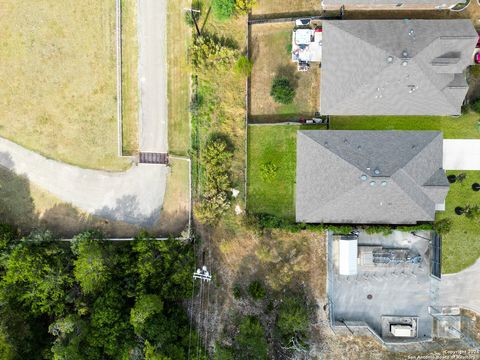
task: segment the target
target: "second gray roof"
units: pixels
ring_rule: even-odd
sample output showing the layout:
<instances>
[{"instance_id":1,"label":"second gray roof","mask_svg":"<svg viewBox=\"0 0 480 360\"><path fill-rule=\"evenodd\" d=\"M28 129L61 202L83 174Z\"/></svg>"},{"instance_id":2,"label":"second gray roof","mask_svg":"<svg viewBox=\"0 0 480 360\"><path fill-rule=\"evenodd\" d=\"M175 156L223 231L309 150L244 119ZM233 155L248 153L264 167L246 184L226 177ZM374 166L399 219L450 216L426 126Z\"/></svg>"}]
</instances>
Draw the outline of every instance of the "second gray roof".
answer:
<instances>
[{"instance_id":1,"label":"second gray roof","mask_svg":"<svg viewBox=\"0 0 480 360\"><path fill-rule=\"evenodd\" d=\"M414 224L418 222L434 220L436 205L444 202L449 186L442 168L443 150L443 135L439 132L427 131L298 131L297 138L296 196L296 218L298 222L320 223L391 224Z\"/></svg>"}]
</instances>

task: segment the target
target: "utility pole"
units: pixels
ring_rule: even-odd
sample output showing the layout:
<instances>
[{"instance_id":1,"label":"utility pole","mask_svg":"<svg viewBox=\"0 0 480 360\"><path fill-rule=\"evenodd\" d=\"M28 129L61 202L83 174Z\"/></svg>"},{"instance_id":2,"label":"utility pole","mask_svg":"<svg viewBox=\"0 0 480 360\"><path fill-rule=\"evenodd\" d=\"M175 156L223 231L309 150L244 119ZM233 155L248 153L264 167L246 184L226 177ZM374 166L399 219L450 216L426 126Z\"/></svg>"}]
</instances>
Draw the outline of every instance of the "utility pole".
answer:
<instances>
[{"instance_id":1,"label":"utility pole","mask_svg":"<svg viewBox=\"0 0 480 360\"><path fill-rule=\"evenodd\" d=\"M195 14L196 13L200 14L201 11L196 9L190 8L184 8L185 11L189 11L195 26L197 33L198 36L201 36L201 33L196 19Z\"/></svg>"},{"instance_id":2,"label":"utility pole","mask_svg":"<svg viewBox=\"0 0 480 360\"><path fill-rule=\"evenodd\" d=\"M203 281L210 282L212 278L212 277L208 270L206 266L202 266L201 270L199 267L193 274L193 278L195 279L199 279Z\"/></svg>"}]
</instances>

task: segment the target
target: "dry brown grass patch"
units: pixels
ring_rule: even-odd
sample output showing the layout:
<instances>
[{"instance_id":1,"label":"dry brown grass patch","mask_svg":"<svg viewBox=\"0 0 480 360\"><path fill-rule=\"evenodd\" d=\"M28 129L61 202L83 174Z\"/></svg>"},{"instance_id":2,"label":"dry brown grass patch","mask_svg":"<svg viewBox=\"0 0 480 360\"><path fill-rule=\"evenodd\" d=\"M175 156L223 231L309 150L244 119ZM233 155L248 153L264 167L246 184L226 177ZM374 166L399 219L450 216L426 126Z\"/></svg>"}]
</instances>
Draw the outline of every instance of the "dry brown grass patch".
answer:
<instances>
[{"instance_id":1,"label":"dry brown grass patch","mask_svg":"<svg viewBox=\"0 0 480 360\"><path fill-rule=\"evenodd\" d=\"M83 167L113 170L125 170L129 165L129 161L117 157L116 79L115 40L115 0L87 0L70 2L54 0L7 0L0 3L1 18L0 22L1 44L0 81L3 85L0 89L0 135L49 157Z\"/></svg>"},{"instance_id":2,"label":"dry brown grass patch","mask_svg":"<svg viewBox=\"0 0 480 360\"><path fill-rule=\"evenodd\" d=\"M280 24L259 24L251 26L251 56L254 64L251 76L251 87L250 118L254 121L266 122L290 119L298 119L298 117L311 117L320 108L320 70L319 65L312 64L311 69L307 72L298 72L296 63L292 62L290 50L292 31L294 27L293 23L282 23ZM287 77L296 89L296 95L292 104L284 105L276 103L270 95L272 80L278 76Z\"/></svg>"}]
</instances>

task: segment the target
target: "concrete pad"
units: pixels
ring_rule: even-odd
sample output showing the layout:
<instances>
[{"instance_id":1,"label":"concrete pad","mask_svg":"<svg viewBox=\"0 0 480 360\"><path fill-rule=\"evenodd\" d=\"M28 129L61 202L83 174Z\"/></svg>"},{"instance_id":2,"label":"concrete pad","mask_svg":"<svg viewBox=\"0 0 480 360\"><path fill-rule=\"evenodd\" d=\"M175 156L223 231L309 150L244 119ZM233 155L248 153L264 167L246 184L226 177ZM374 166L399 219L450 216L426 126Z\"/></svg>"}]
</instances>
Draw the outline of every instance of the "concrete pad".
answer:
<instances>
[{"instance_id":1,"label":"concrete pad","mask_svg":"<svg viewBox=\"0 0 480 360\"><path fill-rule=\"evenodd\" d=\"M475 264L464 270L458 273L442 275L441 281L439 285L439 303L444 306L461 306L472 310L480 314L480 288L479 284L480 280L480 259L478 259Z\"/></svg>"},{"instance_id":2,"label":"concrete pad","mask_svg":"<svg viewBox=\"0 0 480 360\"><path fill-rule=\"evenodd\" d=\"M356 321L364 321L378 334L382 334L382 316L401 316L418 317L418 340L430 338L432 333L432 318L427 310L431 303L430 280L429 232L419 232L420 237L404 232L395 231L390 235L375 234L369 235L362 231L359 235L358 242L359 246L365 245L370 246L381 245L387 248L407 248L422 256L422 262L418 264L378 264L374 266L366 266L358 265L358 274L354 276L340 276L334 266L331 267L334 273L330 275L333 283L329 288L329 295L332 300L335 320ZM336 247L333 243L329 250L334 252Z\"/></svg>"},{"instance_id":3,"label":"concrete pad","mask_svg":"<svg viewBox=\"0 0 480 360\"><path fill-rule=\"evenodd\" d=\"M446 170L480 170L480 140L470 139L444 139L443 144L443 168Z\"/></svg>"}]
</instances>

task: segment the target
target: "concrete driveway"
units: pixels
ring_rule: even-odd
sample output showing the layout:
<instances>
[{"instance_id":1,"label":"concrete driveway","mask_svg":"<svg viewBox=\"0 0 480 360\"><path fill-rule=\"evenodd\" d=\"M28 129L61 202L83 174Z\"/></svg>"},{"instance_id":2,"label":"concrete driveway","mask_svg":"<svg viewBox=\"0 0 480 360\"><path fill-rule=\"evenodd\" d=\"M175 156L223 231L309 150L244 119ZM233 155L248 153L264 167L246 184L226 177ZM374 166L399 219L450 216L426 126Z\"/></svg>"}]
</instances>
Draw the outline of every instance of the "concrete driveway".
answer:
<instances>
[{"instance_id":1,"label":"concrete driveway","mask_svg":"<svg viewBox=\"0 0 480 360\"><path fill-rule=\"evenodd\" d=\"M147 227L154 224L158 220L164 196L168 168L164 166L140 164L124 172L110 172L84 169L49 159L0 137L0 165L19 175L23 175L32 182L63 200L87 212L112 220L118 220Z\"/></svg>"},{"instance_id":2,"label":"concrete driveway","mask_svg":"<svg viewBox=\"0 0 480 360\"><path fill-rule=\"evenodd\" d=\"M167 0L143 0L138 2L139 70L140 94L140 152L168 152L168 147L167 118L168 118L166 40Z\"/></svg>"},{"instance_id":3,"label":"concrete driveway","mask_svg":"<svg viewBox=\"0 0 480 360\"><path fill-rule=\"evenodd\" d=\"M464 270L458 273L443 275L439 285L439 303L443 306L462 306L473 310L480 314L480 259L478 259L475 264Z\"/></svg>"},{"instance_id":4,"label":"concrete driveway","mask_svg":"<svg viewBox=\"0 0 480 360\"><path fill-rule=\"evenodd\" d=\"M480 140L470 139L445 139L443 143L443 168L446 170L480 170Z\"/></svg>"}]
</instances>

